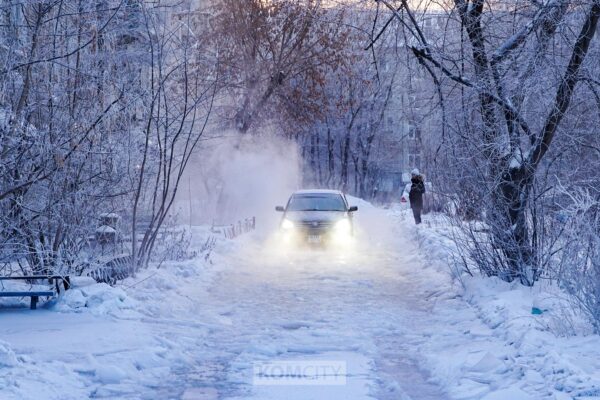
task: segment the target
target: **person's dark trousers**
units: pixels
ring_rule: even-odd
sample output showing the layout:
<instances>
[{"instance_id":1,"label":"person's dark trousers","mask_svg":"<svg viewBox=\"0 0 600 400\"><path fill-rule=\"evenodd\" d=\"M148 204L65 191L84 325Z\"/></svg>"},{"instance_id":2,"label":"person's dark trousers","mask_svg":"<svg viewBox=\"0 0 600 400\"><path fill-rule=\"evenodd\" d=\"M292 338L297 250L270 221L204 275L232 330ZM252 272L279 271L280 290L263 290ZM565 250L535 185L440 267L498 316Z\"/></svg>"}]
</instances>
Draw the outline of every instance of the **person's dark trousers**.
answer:
<instances>
[{"instance_id":1,"label":"person's dark trousers","mask_svg":"<svg viewBox=\"0 0 600 400\"><path fill-rule=\"evenodd\" d=\"M422 220L421 219L421 213L422 209L420 208L414 207L412 209L416 225L417 224L421 224Z\"/></svg>"}]
</instances>

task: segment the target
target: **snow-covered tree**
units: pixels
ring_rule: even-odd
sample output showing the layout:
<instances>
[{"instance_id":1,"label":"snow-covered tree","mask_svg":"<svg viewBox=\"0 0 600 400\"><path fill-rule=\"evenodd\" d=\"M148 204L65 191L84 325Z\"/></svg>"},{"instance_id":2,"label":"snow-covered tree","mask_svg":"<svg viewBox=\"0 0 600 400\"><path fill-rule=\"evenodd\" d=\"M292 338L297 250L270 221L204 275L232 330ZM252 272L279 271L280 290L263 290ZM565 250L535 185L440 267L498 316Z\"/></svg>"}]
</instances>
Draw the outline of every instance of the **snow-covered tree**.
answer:
<instances>
[{"instance_id":1,"label":"snow-covered tree","mask_svg":"<svg viewBox=\"0 0 600 400\"><path fill-rule=\"evenodd\" d=\"M544 188L535 187L551 162L553 144L559 145L567 135L565 121L572 110L571 103L586 90L582 83L595 63L590 54L600 12L600 3L595 1L503 2L486 2L482 0L457 0L445 10L445 29L437 37L426 32L422 22L422 9L411 10L409 3L402 2L399 7L386 0L380 0L401 23L411 52L441 88L440 94L452 91L447 99L454 105L445 116L452 115L451 128L458 134L455 139L462 161L454 160L455 171L463 176L457 196L476 205L489 230L486 240L475 242L472 252L488 274L498 275L507 280L517 279L530 286L542 274L547 246L540 246L539 239L544 222L535 211L537 193Z\"/></svg>"}]
</instances>

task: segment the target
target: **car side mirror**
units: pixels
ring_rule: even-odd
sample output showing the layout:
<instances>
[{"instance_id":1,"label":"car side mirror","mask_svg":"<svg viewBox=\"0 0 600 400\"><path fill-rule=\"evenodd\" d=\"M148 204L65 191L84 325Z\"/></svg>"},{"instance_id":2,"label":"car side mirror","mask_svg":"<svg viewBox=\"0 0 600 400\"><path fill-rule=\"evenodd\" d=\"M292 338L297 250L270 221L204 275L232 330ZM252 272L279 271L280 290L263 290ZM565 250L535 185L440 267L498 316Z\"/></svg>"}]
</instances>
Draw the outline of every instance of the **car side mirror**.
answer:
<instances>
[{"instance_id":1,"label":"car side mirror","mask_svg":"<svg viewBox=\"0 0 600 400\"><path fill-rule=\"evenodd\" d=\"M351 206L348 210L348 212L354 212L358 211L358 207L356 206Z\"/></svg>"},{"instance_id":2,"label":"car side mirror","mask_svg":"<svg viewBox=\"0 0 600 400\"><path fill-rule=\"evenodd\" d=\"M285 210L283 206L276 206L275 210L278 212L284 212Z\"/></svg>"}]
</instances>

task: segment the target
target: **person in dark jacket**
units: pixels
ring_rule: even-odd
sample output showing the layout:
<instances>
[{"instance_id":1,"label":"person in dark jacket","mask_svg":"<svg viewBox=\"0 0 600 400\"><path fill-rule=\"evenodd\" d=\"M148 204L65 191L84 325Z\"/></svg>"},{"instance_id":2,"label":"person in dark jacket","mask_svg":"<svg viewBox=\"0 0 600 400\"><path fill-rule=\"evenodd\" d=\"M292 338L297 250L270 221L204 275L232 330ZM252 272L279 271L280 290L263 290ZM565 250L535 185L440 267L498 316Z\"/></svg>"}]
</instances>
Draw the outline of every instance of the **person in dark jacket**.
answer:
<instances>
[{"instance_id":1,"label":"person in dark jacket","mask_svg":"<svg viewBox=\"0 0 600 400\"><path fill-rule=\"evenodd\" d=\"M411 209L412 209L416 225L422 222L421 218L421 214L423 207L423 195L425 192L425 187L423 177L420 173L418 169L414 169L411 173L411 184L409 194L409 198Z\"/></svg>"}]
</instances>

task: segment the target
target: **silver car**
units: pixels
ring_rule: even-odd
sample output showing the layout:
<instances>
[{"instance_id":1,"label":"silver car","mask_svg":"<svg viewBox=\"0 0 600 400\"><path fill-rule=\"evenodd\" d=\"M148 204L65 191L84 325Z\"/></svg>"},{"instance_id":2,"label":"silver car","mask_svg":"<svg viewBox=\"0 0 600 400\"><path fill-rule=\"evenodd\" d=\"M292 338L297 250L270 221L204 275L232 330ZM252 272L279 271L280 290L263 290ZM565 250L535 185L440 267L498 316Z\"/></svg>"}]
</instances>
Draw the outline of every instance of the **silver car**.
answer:
<instances>
[{"instance_id":1,"label":"silver car","mask_svg":"<svg viewBox=\"0 0 600 400\"><path fill-rule=\"evenodd\" d=\"M359 210L357 206L349 206L346 196L342 192L335 190L301 190L293 193L289 199L286 207L280 206L276 207L276 211L283 213L280 225L280 230L285 241L301 244L322 245L347 242L354 235L353 213Z\"/></svg>"}]
</instances>

